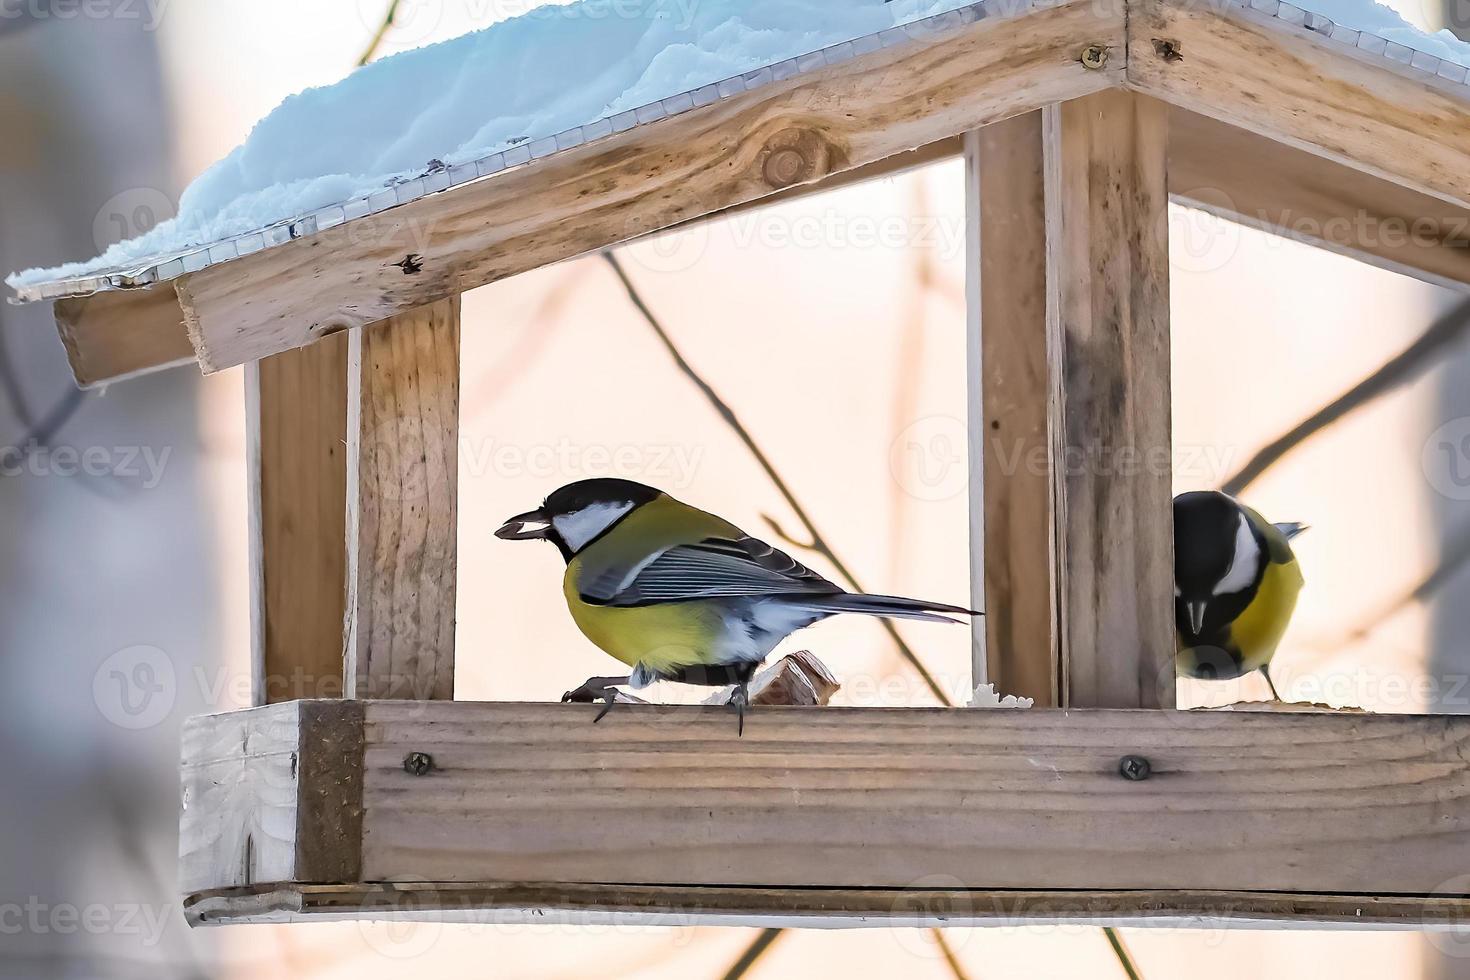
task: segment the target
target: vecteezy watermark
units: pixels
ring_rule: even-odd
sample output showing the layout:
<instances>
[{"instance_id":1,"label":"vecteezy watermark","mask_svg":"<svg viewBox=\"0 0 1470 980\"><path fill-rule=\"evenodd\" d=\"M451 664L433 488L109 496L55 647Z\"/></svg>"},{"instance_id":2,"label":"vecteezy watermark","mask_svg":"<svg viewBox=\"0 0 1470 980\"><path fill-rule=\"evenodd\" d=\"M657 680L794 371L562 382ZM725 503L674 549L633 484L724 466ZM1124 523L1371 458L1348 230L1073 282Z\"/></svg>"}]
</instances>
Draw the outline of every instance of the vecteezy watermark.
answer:
<instances>
[{"instance_id":1,"label":"vecteezy watermark","mask_svg":"<svg viewBox=\"0 0 1470 980\"><path fill-rule=\"evenodd\" d=\"M963 215L887 213L883 214L858 213L848 209L828 208L821 211L797 213L783 210L750 211L725 218L720 224L720 233L735 249L787 250L791 249L884 250L896 251L907 248L929 249L941 262L962 256L965 246L965 228ZM707 253L711 240L711 223L701 222L644 239L627 247L626 255L649 271L666 273L683 272L695 266ZM658 220L639 222L653 230ZM631 228L634 237L643 233L637 228ZM668 217L665 224L679 219Z\"/></svg>"},{"instance_id":2,"label":"vecteezy watermark","mask_svg":"<svg viewBox=\"0 0 1470 980\"><path fill-rule=\"evenodd\" d=\"M578 3L542 0L401 0L383 37L381 51L388 52L413 47L428 41L445 23L451 13L455 14L455 27L479 28L505 20L524 17L541 20L582 21L593 23L617 20L664 21L680 32L692 29L701 0L584 0ZM364 28L375 35L383 25L392 0L357 0L358 17Z\"/></svg>"},{"instance_id":3,"label":"vecteezy watermark","mask_svg":"<svg viewBox=\"0 0 1470 980\"><path fill-rule=\"evenodd\" d=\"M36 21L51 20L101 20L108 19L141 21L143 31L155 32L161 24L166 10L172 0L0 0L0 21L27 19Z\"/></svg>"},{"instance_id":4,"label":"vecteezy watermark","mask_svg":"<svg viewBox=\"0 0 1470 980\"><path fill-rule=\"evenodd\" d=\"M92 677L94 702L105 719L123 729L140 730L154 727L166 719L172 711L177 698L177 680L173 662L164 651L154 646L138 645L119 650L103 661Z\"/></svg>"},{"instance_id":5,"label":"vecteezy watermark","mask_svg":"<svg viewBox=\"0 0 1470 980\"><path fill-rule=\"evenodd\" d=\"M172 911L170 907L133 903L103 904L48 903L34 895L23 901L0 902L0 935L72 935L80 933L91 935L140 936L142 945L151 948L160 942Z\"/></svg>"},{"instance_id":6,"label":"vecteezy watermark","mask_svg":"<svg viewBox=\"0 0 1470 980\"><path fill-rule=\"evenodd\" d=\"M1426 478L1435 491L1448 498L1460 501L1470 500L1470 416L1462 416L1447 421L1433 431L1424 444L1421 454L1421 465Z\"/></svg>"},{"instance_id":7,"label":"vecteezy watermark","mask_svg":"<svg viewBox=\"0 0 1470 980\"><path fill-rule=\"evenodd\" d=\"M156 448L149 446L101 446L79 447L68 445L45 446L33 440L28 445L0 447L0 478L11 478L24 476L73 478L78 476L99 477L112 477L140 482L142 489L154 489L161 484L173 447Z\"/></svg>"},{"instance_id":8,"label":"vecteezy watermark","mask_svg":"<svg viewBox=\"0 0 1470 980\"><path fill-rule=\"evenodd\" d=\"M524 477L565 482L593 476L612 476L656 484L665 489L685 489L691 485L704 458L704 447L679 444L622 444L614 446L598 444L579 444L563 438L557 442L525 445L490 440L480 441L462 440L460 454L461 473L471 477L494 476L511 478Z\"/></svg>"},{"instance_id":9,"label":"vecteezy watermark","mask_svg":"<svg viewBox=\"0 0 1470 980\"><path fill-rule=\"evenodd\" d=\"M919 419L903 429L890 445L889 459L892 476L904 491L919 500L938 501L952 498L968 488L971 471L992 465L1002 476L1055 474L1062 476L1094 475L1126 478L1147 475L1172 475L1202 485L1218 482L1233 469L1234 447L1177 445L1165 447L1151 447L1096 445L1051 447L1042 440L1007 436L1002 432L988 432L982 442L985 453L984 460L968 459L968 430L965 421L951 416L937 415Z\"/></svg>"},{"instance_id":10,"label":"vecteezy watermark","mask_svg":"<svg viewBox=\"0 0 1470 980\"><path fill-rule=\"evenodd\" d=\"M676 908L660 914L658 923L630 922L620 913L576 908L580 896L541 894L541 905L515 912L485 908L455 897L420 879L396 877L380 891L366 895L356 912L360 933L366 945L389 960L409 960L429 954L444 936L443 918L455 923L455 939L511 935L533 930L542 938L549 932L562 931L584 937L601 931L658 935L677 948L692 943L699 916Z\"/></svg>"},{"instance_id":11,"label":"vecteezy watermark","mask_svg":"<svg viewBox=\"0 0 1470 980\"><path fill-rule=\"evenodd\" d=\"M131 188L116 194L101 206L95 216L93 229L94 243L100 252L117 243L135 238L151 231L164 221L176 217L177 203L159 188Z\"/></svg>"}]
</instances>

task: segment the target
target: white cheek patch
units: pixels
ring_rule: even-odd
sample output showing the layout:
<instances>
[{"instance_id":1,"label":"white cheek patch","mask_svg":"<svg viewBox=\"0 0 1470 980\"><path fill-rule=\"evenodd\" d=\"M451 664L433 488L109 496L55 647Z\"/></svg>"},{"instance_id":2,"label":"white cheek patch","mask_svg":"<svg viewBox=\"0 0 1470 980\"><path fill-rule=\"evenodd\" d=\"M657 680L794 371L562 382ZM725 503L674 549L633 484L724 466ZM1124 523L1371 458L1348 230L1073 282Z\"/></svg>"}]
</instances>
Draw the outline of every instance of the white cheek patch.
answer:
<instances>
[{"instance_id":1,"label":"white cheek patch","mask_svg":"<svg viewBox=\"0 0 1470 980\"><path fill-rule=\"evenodd\" d=\"M1242 592L1253 584L1260 569L1261 552L1246 516L1241 514L1235 540L1233 561L1225 576L1214 586L1213 595L1217 596Z\"/></svg>"},{"instance_id":2,"label":"white cheek patch","mask_svg":"<svg viewBox=\"0 0 1470 980\"><path fill-rule=\"evenodd\" d=\"M592 504L576 512L555 516L552 520L553 527L574 554L633 508L632 502L623 501Z\"/></svg>"}]
</instances>

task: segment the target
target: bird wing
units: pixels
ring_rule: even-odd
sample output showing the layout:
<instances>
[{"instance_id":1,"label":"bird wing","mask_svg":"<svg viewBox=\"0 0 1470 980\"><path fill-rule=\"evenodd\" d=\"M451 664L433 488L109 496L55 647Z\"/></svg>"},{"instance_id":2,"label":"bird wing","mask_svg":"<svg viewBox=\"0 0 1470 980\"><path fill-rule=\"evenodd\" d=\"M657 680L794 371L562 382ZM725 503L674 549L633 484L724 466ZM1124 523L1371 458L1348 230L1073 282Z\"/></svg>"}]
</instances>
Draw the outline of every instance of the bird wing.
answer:
<instances>
[{"instance_id":1,"label":"bird wing","mask_svg":"<svg viewBox=\"0 0 1470 980\"><path fill-rule=\"evenodd\" d=\"M618 607L628 607L708 598L842 594L840 588L772 546L751 536L736 538L708 538L694 544L680 544L664 550L616 583L604 577L581 583L579 591L585 602Z\"/></svg>"}]
</instances>

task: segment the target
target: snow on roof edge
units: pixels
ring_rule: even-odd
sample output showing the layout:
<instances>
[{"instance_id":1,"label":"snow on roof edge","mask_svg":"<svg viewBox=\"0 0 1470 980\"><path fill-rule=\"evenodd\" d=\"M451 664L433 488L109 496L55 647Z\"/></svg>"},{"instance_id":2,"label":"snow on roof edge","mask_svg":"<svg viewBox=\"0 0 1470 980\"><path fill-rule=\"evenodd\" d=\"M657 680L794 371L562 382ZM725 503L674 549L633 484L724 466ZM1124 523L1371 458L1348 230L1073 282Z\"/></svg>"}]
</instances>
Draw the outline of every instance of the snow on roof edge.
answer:
<instances>
[{"instance_id":1,"label":"snow on roof edge","mask_svg":"<svg viewBox=\"0 0 1470 980\"><path fill-rule=\"evenodd\" d=\"M232 236L182 252L156 255L142 262L82 276L15 286L16 303L51 301L106 291L144 288L326 231L339 225L525 166L570 149L670 117L910 40L923 40L983 20L1020 16L1040 8L1053 7L1064 0L979 0L968 5L813 51L510 148L470 162L432 168L418 177L244 234ZM1224 5L1250 9L1296 27L1305 28L1331 41L1440 80L1470 88L1470 68L1371 33L1342 26L1326 16L1280 0L1220 0Z\"/></svg>"}]
</instances>

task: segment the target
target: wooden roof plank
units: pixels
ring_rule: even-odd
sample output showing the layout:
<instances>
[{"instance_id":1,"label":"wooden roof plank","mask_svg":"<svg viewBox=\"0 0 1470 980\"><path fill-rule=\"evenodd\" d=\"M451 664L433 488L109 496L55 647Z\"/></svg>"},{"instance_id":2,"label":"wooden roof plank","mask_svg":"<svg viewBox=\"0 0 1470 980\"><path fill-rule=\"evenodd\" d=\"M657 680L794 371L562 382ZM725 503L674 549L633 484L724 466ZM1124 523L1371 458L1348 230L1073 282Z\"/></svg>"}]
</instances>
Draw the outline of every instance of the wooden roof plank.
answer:
<instances>
[{"instance_id":1,"label":"wooden roof plank","mask_svg":"<svg viewBox=\"0 0 1470 980\"><path fill-rule=\"evenodd\" d=\"M1170 117L1170 192L1174 200L1236 222L1334 252L1443 287L1470 293L1470 209L1402 186L1293 147L1176 107Z\"/></svg>"},{"instance_id":2,"label":"wooden roof plank","mask_svg":"<svg viewBox=\"0 0 1470 980\"><path fill-rule=\"evenodd\" d=\"M1470 205L1470 89L1429 72L1330 38L1332 23L1314 14L1312 28L1266 11L1217 2L1202 5L1192 0L1130 0L1128 86L1137 90L1294 147L1318 153L1391 182L1461 205ZM1285 7L1268 0L1267 7Z\"/></svg>"},{"instance_id":3,"label":"wooden roof plank","mask_svg":"<svg viewBox=\"0 0 1470 980\"><path fill-rule=\"evenodd\" d=\"M177 285L192 342L207 373L310 343L336 330L364 325L469 289L866 164L1014 114L1121 84L1123 11L1103 11L1087 0L1073 0L1013 17L990 17L932 38L912 40L608 136L445 194L435 195L185 277ZM1120 52L1107 68L1089 71L1077 60L1082 49L1095 43Z\"/></svg>"},{"instance_id":4,"label":"wooden roof plank","mask_svg":"<svg viewBox=\"0 0 1470 980\"><path fill-rule=\"evenodd\" d=\"M110 291L58 300L52 305L55 321L77 385L86 389L161 369L193 362L196 354L184 328L183 316L174 287L166 284L147 289Z\"/></svg>"}]
</instances>

